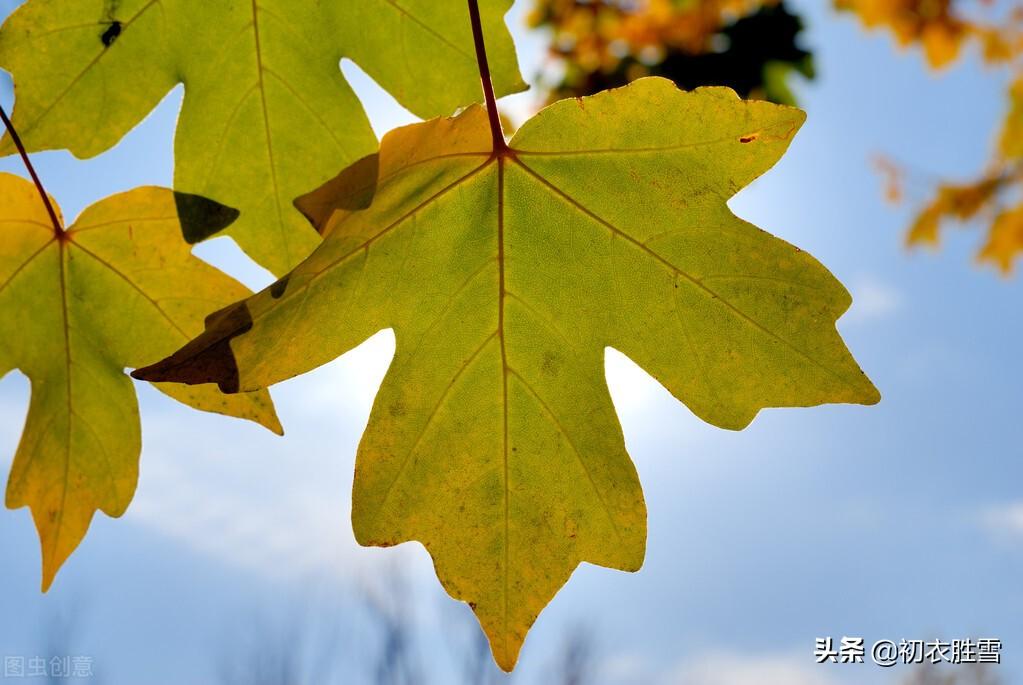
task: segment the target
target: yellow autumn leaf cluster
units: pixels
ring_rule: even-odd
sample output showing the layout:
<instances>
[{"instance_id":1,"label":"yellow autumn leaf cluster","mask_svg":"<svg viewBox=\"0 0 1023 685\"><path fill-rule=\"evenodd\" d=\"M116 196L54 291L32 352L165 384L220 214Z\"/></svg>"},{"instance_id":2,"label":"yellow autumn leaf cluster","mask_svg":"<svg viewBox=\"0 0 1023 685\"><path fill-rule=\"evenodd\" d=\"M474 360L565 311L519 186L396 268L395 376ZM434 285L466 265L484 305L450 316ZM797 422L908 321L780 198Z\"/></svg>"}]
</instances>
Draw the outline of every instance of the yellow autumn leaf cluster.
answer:
<instances>
[{"instance_id":1,"label":"yellow autumn leaf cluster","mask_svg":"<svg viewBox=\"0 0 1023 685\"><path fill-rule=\"evenodd\" d=\"M919 212L911 225L907 235L907 245L939 245L941 225L948 221L957 222L961 224L986 218L990 225L985 241L977 253L978 262L994 265L1004 274L1012 274L1014 262L1023 252L1023 204L1017 204L1001 199L1019 192L1020 178L1018 170L1014 174L998 173L986 175L971 183L957 185L945 184L938 187L931 201Z\"/></svg>"},{"instance_id":2,"label":"yellow autumn leaf cluster","mask_svg":"<svg viewBox=\"0 0 1023 685\"><path fill-rule=\"evenodd\" d=\"M942 69L961 57L965 45L975 43L986 63L1007 68L1014 74L1008 95L1009 104L997 147L984 173L969 182L941 182L911 224L907 236L908 245L938 245L942 225L947 222L965 223L984 220L989 227L987 236L977 255L978 261L994 265L1004 273L1011 273L1015 259L1023 252L1023 230L1020 226L1023 208L1019 201L1023 187L1023 14L1023 3L1012 7L1005 16L988 20L967 16L963 2L955 0L835 0L836 9L855 11L866 28L887 28L901 46L920 45L931 68ZM881 167L888 181L888 198L901 200L899 172L888 164Z\"/></svg>"},{"instance_id":3,"label":"yellow autumn leaf cluster","mask_svg":"<svg viewBox=\"0 0 1023 685\"><path fill-rule=\"evenodd\" d=\"M675 50L691 54L701 54L711 51L715 40L723 26L739 17L750 15L761 7L777 5L777 0L599 0L582 4L573 0L536 0L529 17L529 24L534 27L549 26L553 28L552 54L572 67L588 73L615 71L626 57L634 58L639 63L630 65L629 81L649 74L643 65L660 62L668 51Z\"/></svg>"},{"instance_id":4,"label":"yellow autumn leaf cluster","mask_svg":"<svg viewBox=\"0 0 1023 685\"><path fill-rule=\"evenodd\" d=\"M964 45L973 39L980 44L985 59L991 62L1003 62L1011 60L1023 50L1023 36L1019 29L1022 16L1019 12L1012 13L1008 22L986 22L968 18L958 10L962 4L953 0L834 0L836 9L855 12L867 29L887 29L893 34L899 44L904 47L919 44L922 48L929 64L936 69L949 65L958 58Z\"/></svg>"},{"instance_id":5,"label":"yellow autumn leaf cluster","mask_svg":"<svg viewBox=\"0 0 1023 685\"><path fill-rule=\"evenodd\" d=\"M900 45L907 46L917 43L921 45L930 64L937 69L955 60L968 33L968 24L952 13L952 0L835 0L836 8L856 12L867 29L886 28L891 31Z\"/></svg>"},{"instance_id":6,"label":"yellow autumn leaf cluster","mask_svg":"<svg viewBox=\"0 0 1023 685\"><path fill-rule=\"evenodd\" d=\"M964 185L943 185L939 187L933 200L919 214L914 221L907 236L907 241L910 245L919 244L938 245L940 238L940 224L947 217L963 222L970 221L978 216L998 191L1001 185L998 180L985 178L981 182Z\"/></svg>"}]
</instances>

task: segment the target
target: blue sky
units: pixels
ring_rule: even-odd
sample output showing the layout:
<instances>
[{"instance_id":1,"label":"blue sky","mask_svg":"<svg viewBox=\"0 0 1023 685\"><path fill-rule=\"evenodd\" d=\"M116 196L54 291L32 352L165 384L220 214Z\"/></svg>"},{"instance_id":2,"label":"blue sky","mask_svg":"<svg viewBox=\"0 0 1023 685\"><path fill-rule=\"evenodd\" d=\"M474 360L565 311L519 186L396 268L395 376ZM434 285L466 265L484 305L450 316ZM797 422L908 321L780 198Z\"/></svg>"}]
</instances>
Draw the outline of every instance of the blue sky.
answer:
<instances>
[{"instance_id":1,"label":"blue sky","mask_svg":"<svg viewBox=\"0 0 1023 685\"><path fill-rule=\"evenodd\" d=\"M814 254L850 288L856 302L838 325L856 357L884 395L880 406L766 410L741 434L704 425L643 372L615 351L607 354L611 389L648 499L650 532L646 565L635 575L583 565L540 618L526 643L516 682L543 683L566 630L585 623L596 638L602 682L686 685L832 685L891 682L903 672L866 665L816 666L813 659L814 637L856 635L872 640L995 637L1004 640L1002 675L1023 683L1023 425L1020 402L1023 283L973 265L979 232L951 230L940 253L907 253L902 244L911 208L886 205L870 159L879 151L937 177L968 178L983 168L1005 106L1005 75L984 68L975 54L936 76L916 52L898 52L885 34L865 34L855 22L805 0L795 3L809 19L805 42L816 54L819 77L796 88L809 119L784 160L730 203L735 213ZM140 487L130 511L117 522L101 515L46 597L39 594L39 547L27 509L0 513L0 655L92 654L103 683L214 684L225 659L250 660L283 644L287 625L338 626L329 652L345 682L365 682L364 655L377 644L366 619L364 587L386 588L379 578L402 570L414 600L414 622L426 636L420 658L443 672L450 646L471 628L468 611L443 598L424 549L412 544L384 551L357 547L348 518L355 449L394 345L385 331L345 357L274 390L288 437L281 439L243 422L192 412L140 384L144 439ZM172 130L181 99L180 87L113 151L84 162L60 152L35 155L40 174L69 216L113 192L172 180ZM0 471L8 470L27 409L28 382L15 372L0 381ZM199 247L197 253L256 288L271 280L224 238ZM378 132L414 120L365 77L348 67ZM542 43L521 29L522 1L510 16L527 78L537 69ZM46 638L62 621L71 623L69 642L58 648ZM12 102L10 82L0 74L0 102ZM0 159L0 170L24 173L16 159ZM524 112L532 101L526 94L509 106ZM0 0L0 18L20 3Z\"/></svg>"}]
</instances>

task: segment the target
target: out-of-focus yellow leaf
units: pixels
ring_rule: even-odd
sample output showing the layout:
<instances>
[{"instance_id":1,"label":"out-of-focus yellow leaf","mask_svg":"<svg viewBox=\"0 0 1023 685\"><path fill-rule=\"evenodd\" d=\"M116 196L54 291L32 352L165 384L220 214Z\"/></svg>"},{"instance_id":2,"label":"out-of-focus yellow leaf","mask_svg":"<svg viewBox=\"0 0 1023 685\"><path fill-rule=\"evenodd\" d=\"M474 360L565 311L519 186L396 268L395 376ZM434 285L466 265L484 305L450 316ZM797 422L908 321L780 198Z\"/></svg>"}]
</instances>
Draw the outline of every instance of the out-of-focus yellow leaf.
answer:
<instances>
[{"instance_id":1,"label":"out-of-focus yellow leaf","mask_svg":"<svg viewBox=\"0 0 1023 685\"><path fill-rule=\"evenodd\" d=\"M1001 155L1009 160L1023 160L1023 75L1012 84L1009 92L1010 106L1000 138L999 146Z\"/></svg>"},{"instance_id":2,"label":"out-of-focus yellow leaf","mask_svg":"<svg viewBox=\"0 0 1023 685\"><path fill-rule=\"evenodd\" d=\"M980 261L994 264L1005 274L1012 274L1014 261L1023 251L1023 205L1012 210L1001 213L994 221L986 243L977 257Z\"/></svg>"},{"instance_id":3,"label":"out-of-focus yellow leaf","mask_svg":"<svg viewBox=\"0 0 1023 685\"><path fill-rule=\"evenodd\" d=\"M940 207L932 205L921 211L915 219L907 234L907 245L938 245L940 241L940 231L943 214Z\"/></svg>"},{"instance_id":4,"label":"out-of-focus yellow leaf","mask_svg":"<svg viewBox=\"0 0 1023 685\"><path fill-rule=\"evenodd\" d=\"M916 216L907 233L906 240L909 245L939 244L941 224L947 220L965 223L983 216L1000 216L988 229L988 238L978 257L979 261L996 263L1006 272L1019 251L1012 248L1012 213L1002 214L999 210L1006 196L1023 189L1023 79L1018 72L1018 59L1023 53L1023 7L1019 7L1006 18L985 24L980 18L964 19L953 0L833 0L836 8L855 11L867 28L888 27L901 45L921 44L930 65L936 69L948 66L962 54L962 47L968 40L979 43L985 60L992 64L1005 65L1017 70L1009 94L1009 108L999 140L999 148L984 173L972 182L938 185L931 200ZM890 166L882 166L889 198L902 196L892 181L898 179Z\"/></svg>"},{"instance_id":5,"label":"out-of-focus yellow leaf","mask_svg":"<svg viewBox=\"0 0 1023 685\"><path fill-rule=\"evenodd\" d=\"M970 221L986 208L1001 188L1003 181L999 178L986 178L977 183L962 185L944 185L939 187L933 200L917 216L907 235L907 244L912 245L923 244L936 245L940 242L940 230L942 222L947 219L962 222Z\"/></svg>"},{"instance_id":6,"label":"out-of-focus yellow leaf","mask_svg":"<svg viewBox=\"0 0 1023 685\"><path fill-rule=\"evenodd\" d=\"M958 57L964 37L962 31L944 23L936 23L925 26L921 32L921 39L928 62L934 69L939 69L952 63Z\"/></svg>"},{"instance_id":7,"label":"out-of-focus yellow leaf","mask_svg":"<svg viewBox=\"0 0 1023 685\"><path fill-rule=\"evenodd\" d=\"M543 86L550 101L563 97L588 95L647 76L658 75L691 85L732 85L745 95L768 98L776 102L789 102L793 96L786 81L796 72L810 78L813 72L811 55L800 47L798 37L803 25L797 16L789 12L782 0L597 0L582 2L575 0L534 0L528 19L531 26L544 29L551 37L549 69L544 70Z\"/></svg>"}]
</instances>

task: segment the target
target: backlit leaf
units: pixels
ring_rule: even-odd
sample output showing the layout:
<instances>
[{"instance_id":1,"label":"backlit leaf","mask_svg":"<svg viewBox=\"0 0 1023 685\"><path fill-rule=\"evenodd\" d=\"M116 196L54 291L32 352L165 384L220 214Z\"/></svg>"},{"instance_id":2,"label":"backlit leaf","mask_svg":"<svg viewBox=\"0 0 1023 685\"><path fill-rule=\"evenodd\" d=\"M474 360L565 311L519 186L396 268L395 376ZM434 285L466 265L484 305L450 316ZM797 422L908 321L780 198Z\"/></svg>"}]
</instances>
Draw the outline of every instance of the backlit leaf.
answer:
<instances>
[{"instance_id":1,"label":"backlit leaf","mask_svg":"<svg viewBox=\"0 0 1023 685\"><path fill-rule=\"evenodd\" d=\"M338 67L342 57L353 60L411 111L420 116L444 115L479 98L479 81L465 4L462 0L215 0L30 0L16 10L0 31L0 66L13 74L17 97L13 120L30 150L65 148L85 159L110 148L180 82L186 89L176 140L175 187L239 208L243 216L227 230L250 256L275 273L285 273L316 246L317 236L292 206L293 199L325 182L338 168L374 151L378 144L360 104ZM496 87L501 94L523 89L511 41L502 19L512 0L483 0L482 5ZM15 151L9 138L0 143L0 155Z\"/></svg>"},{"instance_id":2,"label":"backlit leaf","mask_svg":"<svg viewBox=\"0 0 1023 685\"><path fill-rule=\"evenodd\" d=\"M30 378L32 391L27 421L12 467L6 497L8 508L30 506L42 544L44 589L48 588L60 566L80 543L97 509L115 517L124 513L136 489L141 441L138 407L132 383L123 370L167 353L202 330L203 314L248 294L243 286L193 256L181 238L183 225L206 231L221 228L232 221L238 213L205 199L156 188L143 188L109 198L86 210L66 233L57 233L33 185L20 177L0 173L0 231L0 377L17 368ZM159 390L195 408L253 420L278 433L282 432L267 391L225 396L212 386L198 387L158 384Z\"/></svg>"},{"instance_id":3,"label":"backlit leaf","mask_svg":"<svg viewBox=\"0 0 1023 685\"><path fill-rule=\"evenodd\" d=\"M529 626L581 561L634 571L644 562L647 513L636 471L628 455L604 376L604 350L611 346L635 360L700 417L716 426L741 430L763 407L816 405L827 402L875 403L879 394L855 363L834 327L851 302L845 288L811 256L733 216L725 202L779 160L805 116L798 109L741 100L722 87L684 93L656 77L589 98L556 103L525 124L511 141L511 151L494 151L485 111L474 106L459 116L400 129L386 136L378 159L361 164L299 203L324 231L325 242L291 274L266 290L210 318L205 333L168 359L135 373L143 379L218 384L228 392L261 388L324 364L383 329L393 327L398 345L358 452L353 500L354 531L361 544L389 546L416 539L428 547L446 590L473 605L501 667L512 668ZM362 211L360 194L377 180L373 205Z\"/></svg>"}]
</instances>

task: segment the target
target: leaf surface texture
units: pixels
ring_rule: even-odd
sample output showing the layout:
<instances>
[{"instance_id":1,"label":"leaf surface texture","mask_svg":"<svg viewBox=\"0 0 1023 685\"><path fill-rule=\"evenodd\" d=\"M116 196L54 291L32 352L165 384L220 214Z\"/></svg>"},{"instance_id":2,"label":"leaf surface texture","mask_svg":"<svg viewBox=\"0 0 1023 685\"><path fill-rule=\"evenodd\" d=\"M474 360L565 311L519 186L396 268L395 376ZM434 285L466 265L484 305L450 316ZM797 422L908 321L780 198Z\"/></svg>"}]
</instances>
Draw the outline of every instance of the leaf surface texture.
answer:
<instances>
[{"instance_id":1,"label":"leaf surface texture","mask_svg":"<svg viewBox=\"0 0 1023 685\"><path fill-rule=\"evenodd\" d=\"M65 147L84 159L111 148L179 83L186 85L175 145L175 187L241 209L242 217L227 230L250 256L277 275L289 271L317 245L317 235L292 207L292 199L320 185L342 166L373 152L378 144L358 100L339 69L340 59L351 58L410 111L422 117L445 115L479 98L479 79L464 1L452 0L28 0L0 28L0 65L14 76L17 98L13 120L30 151ZM482 1L497 90L503 94L523 89L511 39L502 19L512 0ZM11 154L15 148L9 138L0 143L0 154Z\"/></svg>"},{"instance_id":2,"label":"leaf surface texture","mask_svg":"<svg viewBox=\"0 0 1023 685\"><path fill-rule=\"evenodd\" d=\"M418 539L429 549L446 590L473 605L501 667L512 668L529 626L581 561L633 571L643 564L647 514L636 471L628 455L604 376L604 350L611 346L632 358L702 419L723 428L743 429L763 407L876 402L879 394L855 363L835 329L835 320L851 305L847 290L811 256L732 215L725 202L779 160L805 116L794 108L740 100L727 88L680 92L670 81L652 78L589 98L561 102L544 110L518 130L507 155L495 153L485 111L476 105L458 116L400 129L385 137L378 161L354 167L297 204L320 225L326 239L309 258L279 283L210 319L203 335L164 361L138 372L143 379L218 383L227 391L259 389L327 363L382 329L393 327L398 345L357 454L352 523L361 544L387 546ZM353 212L365 187L378 185L371 207Z\"/></svg>"},{"instance_id":3,"label":"leaf surface texture","mask_svg":"<svg viewBox=\"0 0 1023 685\"><path fill-rule=\"evenodd\" d=\"M142 188L109 198L87 209L68 232L58 235L33 184L19 177L0 173L0 226L5 238L0 243L0 377L17 368L31 380L31 399L25 428L15 456L7 488L6 505L11 508L30 506L42 544L44 589L50 586L58 569L83 539L96 509L116 518L125 512L137 485L141 438L139 412L132 381L123 371L166 355L202 330L204 314L249 294L247 288L190 254L189 246L181 240L182 224L220 228L233 220L238 213L205 199L156 188ZM255 421L280 434L281 428L266 390L227 396L213 386L156 385L162 392L194 408Z\"/></svg>"}]
</instances>

